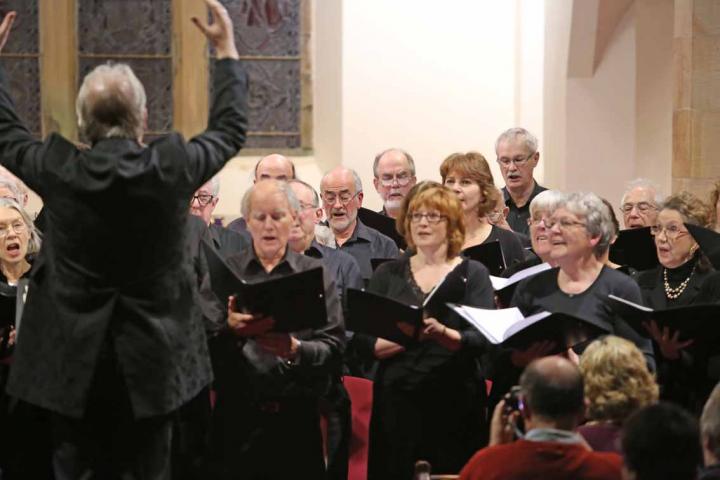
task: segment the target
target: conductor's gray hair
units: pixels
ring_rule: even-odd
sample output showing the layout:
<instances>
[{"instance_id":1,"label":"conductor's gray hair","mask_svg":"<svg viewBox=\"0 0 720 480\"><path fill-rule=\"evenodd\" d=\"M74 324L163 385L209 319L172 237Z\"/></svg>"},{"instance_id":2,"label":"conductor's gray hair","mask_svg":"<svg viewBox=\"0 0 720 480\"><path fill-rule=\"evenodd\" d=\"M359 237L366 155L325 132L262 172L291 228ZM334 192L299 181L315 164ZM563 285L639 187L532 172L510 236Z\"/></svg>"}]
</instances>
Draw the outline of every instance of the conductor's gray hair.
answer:
<instances>
[{"instance_id":1,"label":"conductor's gray hair","mask_svg":"<svg viewBox=\"0 0 720 480\"><path fill-rule=\"evenodd\" d=\"M207 182L210 188L211 194L215 198L217 198L219 194L220 188L220 181L219 174L218 174L214 176Z\"/></svg>"},{"instance_id":2,"label":"conductor's gray hair","mask_svg":"<svg viewBox=\"0 0 720 480\"><path fill-rule=\"evenodd\" d=\"M534 153L538 151L538 140L534 135L527 130L521 127L515 127L507 130L500 134L495 143L495 150L497 155L497 153L500 143L505 142L509 142L514 143L518 141L522 141L528 151Z\"/></svg>"},{"instance_id":3,"label":"conductor's gray hair","mask_svg":"<svg viewBox=\"0 0 720 480\"><path fill-rule=\"evenodd\" d=\"M41 238L40 233L36 228L33 221L29 215L20 204L20 203L10 198L0 198L0 207L13 209L19 213L27 227L29 235L27 254L35 254L40 251L41 243Z\"/></svg>"},{"instance_id":4,"label":"conductor's gray hair","mask_svg":"<svg viewBox=\"0 0 720 480\"><path fill-rule=\"evenodd\" d=\"M287 182L283 182L275 180L268 179L266 180L262 180L252 185L245 193L242 198L241 207L242 216L247 220L249 220L251 211L251 203L252 195L257 186L269 182L273 182L279 192L283 194L287 200L289 208L293 213L297 213L300 209L300 204L295 194Z\"/></svg>"},{"instance_id":5,"label":"conductor's gray hair","mask_svg":"<svg viewBox=\"0 0 720 480\"><path fill-rule=\"evenodd\" d=\"M636 178L626 183L625 187L626 187L621 201L621 205L624 204L627 194L634 189L639 188L649 189L652 193L656 208L664 201L665 197L660 188L656 183L648 179L642 178Z\"/></svg>"},{"instance_id":6,"label":"conductor's gray hair","mask_svg":"<svg viewBox=\"0 0 720 480\"><path fill-rule=\"evenodd\" d=\"M83 139L93 143L105 138L120 138L137 139L142 137L144 118L146 107L146 96L145 89L129 65L121 63L107 63L98 66L85 76L76 100L76 109L80 133ZM114 88L107 88L103 95L96 99L88 99L93 82L101 82ZM124 88L126 81L129 88Z\"/></svg>"},{"instance_id":7,"label":"conductor's gray hair","mask_svg":"<svg viewBox=\"0 0 720 480\"><path fill-rule=\"evenodd\" d=\"M599 259L608 249L615 234L615 227L612 221L609 209L605 204L600 197L593 193L571 193L565 195L565 199L561 207L576 215L585 219L586 227L587 232L593 237L599 237L599 242L595 245L593 252Z\"/></svg>"},{"instance_id":8,"label":"conductor's gray hair","mask_svg":"<svg viewBox=\"0 0 720 480\"><path fill-rule=\"evenodd\" d=\"M13 200L15 200L18 204L22 205L24 197L24 194L21 189L17 182L13 179L0 174L0 189L4 188L10 191Z\"/></svg>"}]
</instances>

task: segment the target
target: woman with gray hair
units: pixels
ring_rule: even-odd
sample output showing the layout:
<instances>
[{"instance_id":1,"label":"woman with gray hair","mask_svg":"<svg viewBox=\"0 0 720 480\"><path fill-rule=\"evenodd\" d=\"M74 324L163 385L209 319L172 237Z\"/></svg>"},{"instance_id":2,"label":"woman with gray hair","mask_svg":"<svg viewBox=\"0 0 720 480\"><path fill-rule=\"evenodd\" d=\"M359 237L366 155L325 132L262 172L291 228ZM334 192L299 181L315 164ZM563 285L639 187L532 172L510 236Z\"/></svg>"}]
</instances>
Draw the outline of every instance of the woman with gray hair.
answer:
<instances>
[{"instance_id":1,"label":"woman with gray hair","mask_svg":"<svg viewBox=\"0 0 720 480\"><path fill-rule=\"evenodd\" d=\"M595 324L618 336L628 339L637 345L643 353L652 370L655 364L651 342L640 336L610 309L606 301L609 294L637 303L642 303L640 289L630 277L603 264L602 258L609 246L614 234L614 228L608 210L598 196L592 193L570 193L565 196L550 217L543 221L549 230L550 244L550 257L558 266L521 281L511 302L527 316L541 311L560 312L578 317Z\"/></svg>"}]
</instances>

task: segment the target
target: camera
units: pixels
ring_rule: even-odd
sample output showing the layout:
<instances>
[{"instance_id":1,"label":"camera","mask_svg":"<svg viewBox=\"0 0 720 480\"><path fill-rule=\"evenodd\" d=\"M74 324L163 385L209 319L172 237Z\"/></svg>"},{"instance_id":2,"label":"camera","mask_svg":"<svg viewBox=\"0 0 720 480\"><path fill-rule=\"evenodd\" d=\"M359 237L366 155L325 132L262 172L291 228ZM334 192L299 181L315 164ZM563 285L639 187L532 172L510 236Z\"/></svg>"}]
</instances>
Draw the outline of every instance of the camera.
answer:
<instances>
[{"instance_id":1,"label":"camera","mask_svg":"<svg viewBox=\"0 0 720 480\"><path fill-rule=\"evenodd\" d=\"M511 388L509 392L505 396L505 408L508 413L515 411L522 411L523 407L521 393L521 387L516 385Z\"/></svg>"}]
</instances>

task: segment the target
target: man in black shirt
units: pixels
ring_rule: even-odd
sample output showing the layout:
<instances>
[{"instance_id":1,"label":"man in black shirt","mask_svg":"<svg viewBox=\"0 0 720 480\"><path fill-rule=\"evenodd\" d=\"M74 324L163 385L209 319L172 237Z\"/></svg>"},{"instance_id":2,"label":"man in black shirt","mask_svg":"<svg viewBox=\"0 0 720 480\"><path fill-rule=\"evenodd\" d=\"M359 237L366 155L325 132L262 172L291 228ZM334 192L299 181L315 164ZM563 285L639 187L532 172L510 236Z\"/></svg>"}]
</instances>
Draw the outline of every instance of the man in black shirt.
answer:
<instances>
[{"instance_id":1,"label":"man in black shirt","mask_svg":"<svg viewBox=\"0 0 720 480\"><path fill-rule=\"evenodd\" d=\"M222 346L216 366L216 385L217 398L213 419L213 452L222 479L297 478L324 478L325 473L318 413L318 398L327 391L332 374L337 371L344 347L344 329L339 298L333 281L325 274L325 295L327 322L323 327L288 333L273 332L270 318L241 313L242 306L230 302L227 331L221 334ZM298 201L286 182L266 180L257 183L246 192L241 206L253 241L252 247L228 258L228 264L242 278L250 282L267 280L322 266L321 261L293 252L288 246L288 240L298 207Z\"/></svg>"},{"instance_id":2,"label":"man in black shirt","mask_svg":"<svg viewBox=\"0 0 720 480\"><path fill-rule=\"evenodd\" d=\"M539 161L538 143L536 137L523 128L511 128L500 135L496 142L496 150L497 160L506 186L502 189L505 202L510 210L507 217L507 222L514 231L525 235L529 234L527 220L529 216L529 204L535 196L547 189L537 184L533 176L533 172Z\"/></svg>"}]
</instances>

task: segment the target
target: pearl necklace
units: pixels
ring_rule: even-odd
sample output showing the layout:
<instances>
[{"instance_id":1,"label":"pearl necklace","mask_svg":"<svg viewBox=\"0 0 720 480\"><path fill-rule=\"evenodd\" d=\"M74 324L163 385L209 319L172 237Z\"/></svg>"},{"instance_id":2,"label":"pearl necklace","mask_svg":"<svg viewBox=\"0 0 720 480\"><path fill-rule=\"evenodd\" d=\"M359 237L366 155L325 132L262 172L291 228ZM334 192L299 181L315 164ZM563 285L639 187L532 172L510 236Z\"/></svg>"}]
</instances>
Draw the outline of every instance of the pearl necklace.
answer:
<instances>
[{"instance_id":1,"label":"pearl necklace","mask_svg":"<svg viewBox=\"0 0 720 480\"><path fill-rule=\"evenodd\" d=\"M667 270L665 267L663 270L664 285L665 293L667 298L673 300L677 298L682 295L688 284L694 272L695 266L691 271L689 276L675 288L670 287L670 285L668 281Z\"/></svg>"}]
</instances>

